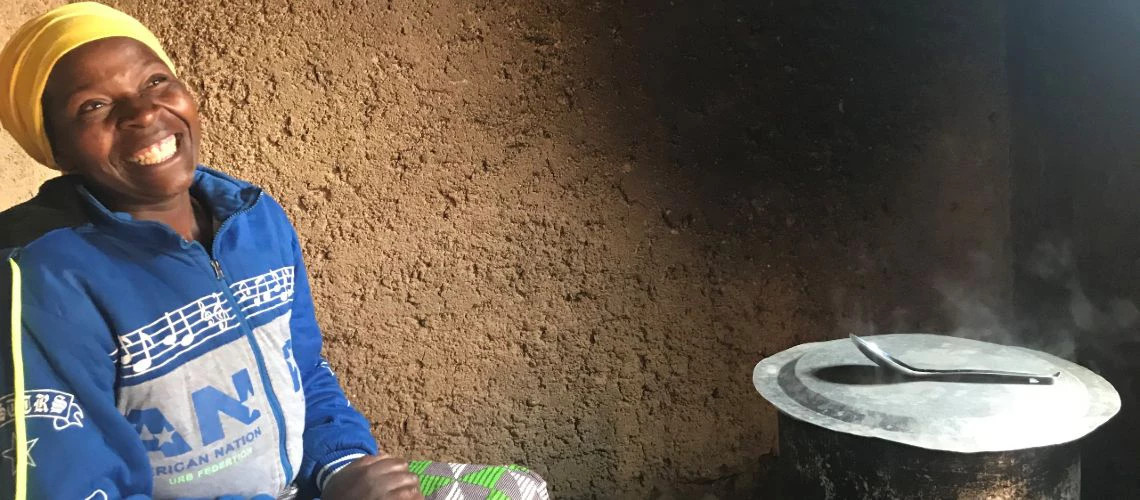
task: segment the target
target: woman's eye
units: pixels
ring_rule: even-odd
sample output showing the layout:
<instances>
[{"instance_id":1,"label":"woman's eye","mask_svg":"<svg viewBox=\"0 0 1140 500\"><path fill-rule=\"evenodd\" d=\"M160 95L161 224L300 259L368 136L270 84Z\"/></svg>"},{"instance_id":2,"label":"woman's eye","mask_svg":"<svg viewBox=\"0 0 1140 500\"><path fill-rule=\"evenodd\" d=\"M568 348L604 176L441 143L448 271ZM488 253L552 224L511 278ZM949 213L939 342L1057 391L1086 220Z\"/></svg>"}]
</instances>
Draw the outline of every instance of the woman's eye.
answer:
<instances>
[{"instance_id":1,"label":"woman's eye","mask_svg":"<svg viewBox=\"0 0 1140 500\"><path fill-rule=\"evenodd\" d=\"M105 106L105 104L101 102L95 101L88 101L80 106L79 111L80 114L83 114L98 110Z\"/></svg>"},{"instance_id":2,"label":"woman's eye","mask_svg":"<svg viewBox=\"0 0 1140 500\"><path fill-rule=\"evenodd\" d=\"M162 83L169 79L165 76L160 75L151 78L148 82L147 85L148 88L152 88L157 86Z\"/></svg>"}]
</instances>

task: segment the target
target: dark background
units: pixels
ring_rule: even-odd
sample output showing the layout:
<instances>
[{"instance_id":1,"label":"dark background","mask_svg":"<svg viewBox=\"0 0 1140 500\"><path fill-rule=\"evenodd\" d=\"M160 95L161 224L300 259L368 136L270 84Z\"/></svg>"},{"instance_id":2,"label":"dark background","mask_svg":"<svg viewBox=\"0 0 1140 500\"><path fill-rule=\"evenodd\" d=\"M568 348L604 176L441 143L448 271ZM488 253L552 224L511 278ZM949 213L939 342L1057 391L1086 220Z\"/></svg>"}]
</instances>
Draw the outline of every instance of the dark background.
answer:
<instances>
[{"instance_id":1,"label":"dark background","mask_svg":"<svg viewBox=\"0 0 1140 500\"><path fill-rule=\"evenodd\" d=\"M1012 237L1016 259L1014 280L1017 311L1042 336L1071 334L1077 341L1077 358L1109 379L1122 395L1122 413L1086 442L1084 457L1084 497L1089 498L1140 498L1140 480L1134 472L1140 469L1140 436L1134 431L1139 419L1136 378L1140 364L1135 305L1140 289L1140 203L1140 46L1140 5L1126 1L1103 0L1094 2L1014 1L1009 6L1009 69L1011 97Z\"/></svg>"}]
</instances>

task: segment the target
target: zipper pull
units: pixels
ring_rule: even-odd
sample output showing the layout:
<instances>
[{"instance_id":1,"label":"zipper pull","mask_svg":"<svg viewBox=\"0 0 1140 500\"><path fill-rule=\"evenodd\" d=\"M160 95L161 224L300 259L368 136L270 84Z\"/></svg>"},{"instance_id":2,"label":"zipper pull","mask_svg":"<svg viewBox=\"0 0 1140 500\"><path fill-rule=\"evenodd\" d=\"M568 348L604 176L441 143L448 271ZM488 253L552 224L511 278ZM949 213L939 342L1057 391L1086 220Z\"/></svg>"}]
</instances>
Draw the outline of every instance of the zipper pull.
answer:
<instances>
[{"instance_id":1,"label":"zipper pull","mask_svg":"<svg viewBox=\"0 0 1140 500\"><path fill-rule=\"evenodd\" d=\"M216 260L211 259L211 264L215 272L216 278L221 281L224 277L224 274L221 267L220 263Z\"/></svg>"}]
</instances>

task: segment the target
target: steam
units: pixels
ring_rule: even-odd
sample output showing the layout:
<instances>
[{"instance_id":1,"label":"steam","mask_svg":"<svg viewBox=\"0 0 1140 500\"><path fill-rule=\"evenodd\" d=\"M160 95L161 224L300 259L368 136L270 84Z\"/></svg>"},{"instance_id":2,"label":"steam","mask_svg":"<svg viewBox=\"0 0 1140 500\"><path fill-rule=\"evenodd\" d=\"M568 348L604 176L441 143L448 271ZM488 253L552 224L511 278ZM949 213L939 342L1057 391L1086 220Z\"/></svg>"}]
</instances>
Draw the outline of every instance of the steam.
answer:
<instances>
[{"instance_id":1,"label":"steam","mask_svg":"<svg viewBox=\"0 0 1140 500\"><path fill-rule=\"evenodd\" d=\"M862 336L910 331L914 331L910 315L906 309L899 307L894 308L886 320L886 324L878 324L873 320L874 314L867 311L863 304L862 294L854 297L850 296L845 288L836 288L832 294L832 306L840 332L844 335L851 333Z\"/></svg>"},{"instance_id":2,"label":"steam","mask_svg":"<svg viewBox=\"0 0 1140 500\"><path fill-rule=\"evenodd\" d=\"M1046 300L1024 303L1015 309L1008 263L996 261L984 253L970 253L967 273L950 276L943 274L933 278L933 288L939 293L943 323L939 333L1007 345L1021 346L1050 353L1071 360L1077 361L1079 348L1096 359L1111 360L1118 358L1114 347L1140 324L1140 310L1134 302L1121 298L1113 298L1097 303L1084 291L1076 265L1070 242L1046 242L1036 246L1018 274L1019 286L1035 288ZM887 318L870 313L860 294L849 293L846 289L836 289L831 296L836 320L841 332L865 335L914 331L916 317L900 307Z\"/></svg>"},{"instance_id":3,"label":"steam","mask_svg":"<svg viewBox=\"0 0 1140 500\"><path fill-rule=\"evenodd\" d=\"M953 326L953 335L995 342L1008 341L1015 338L1019 329L1014 320L1008 298L1000 295L995 282L999 279L993 259L981 253L970 254L971 270L964 279L935 278L934 288L943 296L943 307Z\"/></svg>"},{"instance_id":4,"label":"steam","mask_svg":"<svg viewBox=\"0 0 1140 500\"><path fill-rule=\"evenodd\" d=\"M1032 283L1054 294L1054 299L1038 304L1023 304L1020 315L1015 314L1012 298L999 296L994 285L997 267L991 258L980 254L972 255L973 270L966 279L937 279L934 285L944 299L944 310L954 326L952 335L1005 344L1023 346L1047 352L1071 360L1076 360L1078 348L1100 350L1122 336L1140 320L1140 311L1132 301L1115 297L1100 305L1095 304L1084 291L1073 256L1071 242L1038 244L1024 266L1025 275Z\"/></svg>"}]
</instances>

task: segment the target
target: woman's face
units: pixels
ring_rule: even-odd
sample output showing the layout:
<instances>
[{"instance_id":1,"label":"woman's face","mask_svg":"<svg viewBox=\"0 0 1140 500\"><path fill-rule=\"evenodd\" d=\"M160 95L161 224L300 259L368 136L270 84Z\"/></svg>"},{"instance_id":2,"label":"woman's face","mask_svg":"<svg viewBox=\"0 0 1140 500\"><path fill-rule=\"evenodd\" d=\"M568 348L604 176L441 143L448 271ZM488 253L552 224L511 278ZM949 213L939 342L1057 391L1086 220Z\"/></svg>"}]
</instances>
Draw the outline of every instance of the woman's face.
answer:
<instances>
[{"instance_id":1,"label":"woman's face","mask_svg":"<svg viewBox=\"0 0 1140 500\"><path fill-rule=\"evenodd\" d=\"M149 205L168 201L187 192L192 183L200 145L200 123L195 102L186 88L148 47L133 39L118 37L88 43L68 53L54 66L43 96L45 122L56 162L65 171L81 174L109 206L115 207Z\"/></svg>"}]
</instances>

